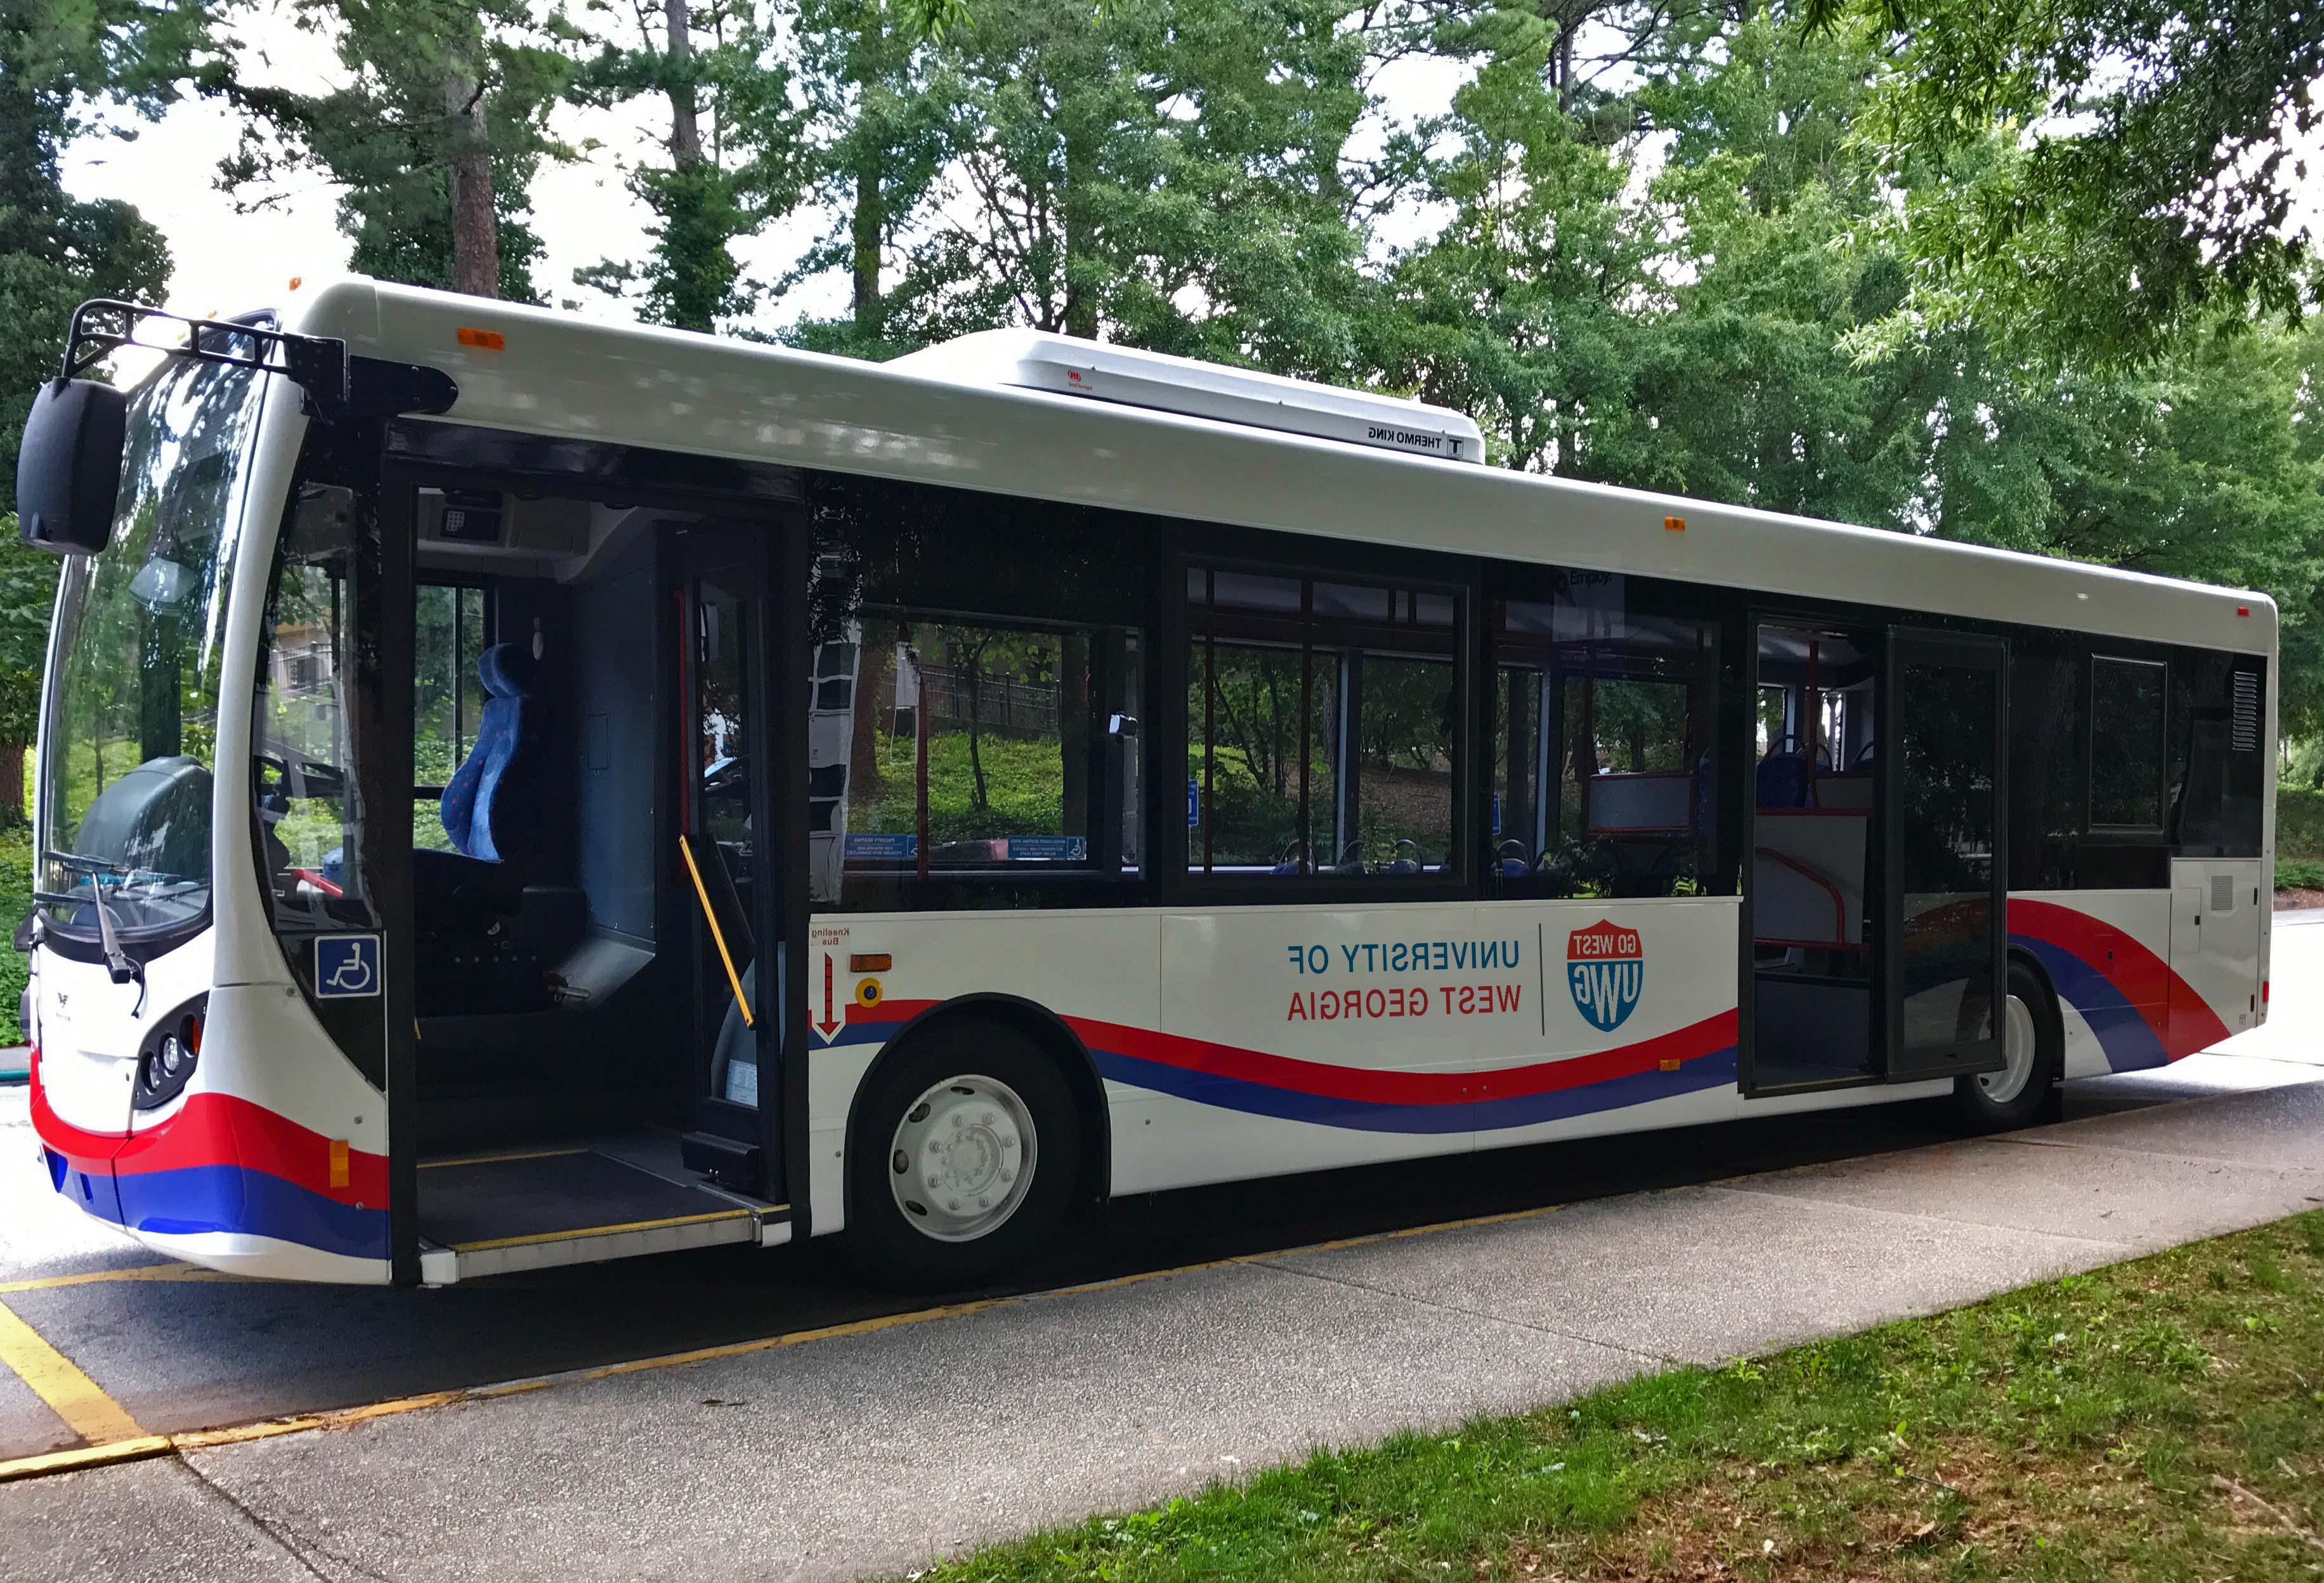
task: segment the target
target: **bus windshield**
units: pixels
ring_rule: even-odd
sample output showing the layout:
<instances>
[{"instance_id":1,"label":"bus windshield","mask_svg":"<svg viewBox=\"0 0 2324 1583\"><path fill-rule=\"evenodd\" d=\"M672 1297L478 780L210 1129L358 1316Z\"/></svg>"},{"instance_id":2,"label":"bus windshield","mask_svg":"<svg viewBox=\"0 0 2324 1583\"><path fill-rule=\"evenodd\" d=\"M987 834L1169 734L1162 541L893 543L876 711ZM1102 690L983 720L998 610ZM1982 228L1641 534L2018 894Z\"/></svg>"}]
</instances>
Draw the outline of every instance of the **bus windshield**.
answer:
<instances>
[{"instance_id":1,"label":"bus windshield","mask_svg":"<svg viewBox=\"0 0 2324 1583\"><path fill-rule=\"evenodd\" d=\"M211 782L228 599L263 382L253 369L171 359L130 400L120 492L110 538L103 552L64 559L40 756L43 846L35 873L51 928L76 937L99 938L98 903L124 940L158 942L199 922L209 907Z\"/></svg>"}]
</instances>

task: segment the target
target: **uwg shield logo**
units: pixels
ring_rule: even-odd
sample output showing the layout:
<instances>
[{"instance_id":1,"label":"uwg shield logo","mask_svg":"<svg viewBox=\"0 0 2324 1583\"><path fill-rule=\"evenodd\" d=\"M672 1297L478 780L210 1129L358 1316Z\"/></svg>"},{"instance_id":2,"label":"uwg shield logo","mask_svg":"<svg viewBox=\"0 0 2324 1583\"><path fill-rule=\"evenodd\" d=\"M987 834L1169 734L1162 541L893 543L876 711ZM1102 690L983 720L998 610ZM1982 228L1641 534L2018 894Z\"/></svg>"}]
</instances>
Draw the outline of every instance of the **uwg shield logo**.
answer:
<instances>
[{"instance_id":1,"label":"uwg shield logo","mask_svg":"<svg viewBox=\"0 0 2324 1583\"><path fill-rule=\"evenodd\" d=\"M1577 1010L1600 1032L1611 1032L1626 1019L1638 1001L1643 981L1642 943L1638 932L1602 920L1591 927L1572 932L1569 943L1569 987Z\"/></svg>"}]
</instances>

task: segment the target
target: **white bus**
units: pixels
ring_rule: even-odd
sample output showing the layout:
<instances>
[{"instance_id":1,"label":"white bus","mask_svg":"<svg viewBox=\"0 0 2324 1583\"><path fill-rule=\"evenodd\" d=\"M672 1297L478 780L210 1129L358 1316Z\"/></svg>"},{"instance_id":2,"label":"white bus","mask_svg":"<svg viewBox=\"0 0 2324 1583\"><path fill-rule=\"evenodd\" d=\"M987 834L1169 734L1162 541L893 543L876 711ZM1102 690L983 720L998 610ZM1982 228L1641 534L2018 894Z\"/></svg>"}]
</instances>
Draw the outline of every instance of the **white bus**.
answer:
<instances>
[{"instance_id":1,"label":"white bus","mask_svg":"<svg viewBox=\"0 0 2324 1583\"><path fill-rule=\"evenodd\" d=\"M434 1284L546 1265L841 1232L892 1279L937 1287L987 1280L1110 1196L1781 1112L1929 1100L1987 1131L2041 1118L2065 1079L2168 1063L2265 1016L2277 612L2262 595L1491 468L1472 423L1436 408L1036 334L988 333L881 366L354 280L289 290L277 310L189 327L149 309L93 303L77 318L68 376L132 339L179 342L132 391L67 377L44 387L25 434L20 507L26 538L64 555L37 757L37 905L16 940L32 957L33 1118L56 1191L158 1251L230 1271L300 1279Z\"/></svg>"}]
</instances>

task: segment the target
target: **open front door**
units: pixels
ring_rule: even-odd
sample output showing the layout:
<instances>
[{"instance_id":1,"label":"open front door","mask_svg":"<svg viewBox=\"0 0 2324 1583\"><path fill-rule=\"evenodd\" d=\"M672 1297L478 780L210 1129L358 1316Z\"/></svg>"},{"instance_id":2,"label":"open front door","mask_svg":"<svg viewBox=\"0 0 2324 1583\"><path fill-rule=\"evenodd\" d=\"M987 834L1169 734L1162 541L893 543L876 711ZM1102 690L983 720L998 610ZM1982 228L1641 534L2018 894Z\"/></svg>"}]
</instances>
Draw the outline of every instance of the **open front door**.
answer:
<instances>
[{"instance_id":1,"label":"open front door","mask_svg":"<svg viewBox=\"0 0 2324 1583\"><path fill-rule=\"evenodd\" d=\"M784 1085L778 1081L785 1015L782 827L772 792L781 775L769 669L781 653L770 590L770 529L701 522L678 534L678 696L682 713L678 740L678 879L687 892L695 940L692 1009L697 1095L693 1127L685 1137L685 1163L728 1188L770 1200L783 1196L781 1146Z\"/></svg>"},{"instance_id":2,"label":"open front door","mask_svg":"<svg viewBox=\"0 0 2324 1583\"><path fill-rule=\"evenodd\" d=\"M2004 1064L1998 1009L2006 989L2005 649L1997 640L1899 628L1888 634L1885 790L1886 860L1881 934L1887 1077L1895 1081L1997 1070Z\"/></svg>"}]
</instances>

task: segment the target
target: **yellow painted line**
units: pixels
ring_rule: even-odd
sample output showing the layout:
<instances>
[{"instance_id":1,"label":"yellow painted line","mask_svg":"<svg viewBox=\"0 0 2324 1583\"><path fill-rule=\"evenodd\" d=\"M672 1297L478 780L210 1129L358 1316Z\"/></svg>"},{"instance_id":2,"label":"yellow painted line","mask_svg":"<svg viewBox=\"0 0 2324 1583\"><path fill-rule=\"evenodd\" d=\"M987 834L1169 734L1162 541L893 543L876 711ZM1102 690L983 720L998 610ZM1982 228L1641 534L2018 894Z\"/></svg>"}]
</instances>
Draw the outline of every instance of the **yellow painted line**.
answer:
<instances>
[{"instance_id":1,"label":"yellow painted line","mask_svg":"<svg viewBox=\"0 0 2324 1583\"><path fill-rule=\"evenodd\" d=\"M426 1160L420 1163L420 1169L429 1169L505 1163L581 1155L592 1152L584 1147L561 1147L538 1150Z\"/></svg>"},{"instance_id":2,"label":"yellow painted line","mask_svg":"<svg viewBox=\"0 0 2324 1583\"><path fill-rule=\"evenodd\" d=\"M7 1481L146 1459L172 1451L172 1440L164 1436L143 1436L135 1439L0 1461L0 1483Z\"/></svg>"},{"instance_id":3,"label":"yellow painted line","mask_svg":"<svg viewBox=\"0 0 2324 1583\"><path fill-rule=\"evenodd\" d=\"M83 1372L5 1304L0 1304L0 1359L83 1439L94 1445L145 1438L145 1431L134 1418Z\"/></svg>"},{"instance_id":4,"label":"yellow painted line","mask_svg":"<svg viewBox=\"0 0 2324 1583\"><path fill-rule=\"evenodd\" d=\"M94 1271L0 1283L0 1294L105 1283L187 1283L208 1282L248 1283L260 1279L187 1264L162 1265Z\"/></svg>"},{"instance_id":5,"label":"yellow painted line","mask_svg":"<svg viewBox=\"0 0 2324 1583\"><path fill-rule=\"evenodd\" d=\"M728 1210L662 1219L469 1242L450 1245L458 1252L476 1252L534 1244L566 1241L706 1222L754 1217L754 1210L739 1207Z\"/></svg>"},{"instance_id":6,"label":"yellow painted line","mask_svg":"<svg viewBox=\"0 0 2324 1583\"><path fill-rule=\"evenodd\" d=\"M366 1422L450 1405L502 1399L573 1384L586 1383L879 1332L1059 1298L1117 1289L1167 1278L1241 1265L1261 1265L1302 1255L1535 1219L1559 1212L1561 1204L1369 1234L1148 1271L1046 1291L972 1300L771 1336L493 1385L425 1393L357 1406L132 1440L0 1463L0 1480L165 1452L200 1450L314 1431L348 1429Z\"/></svg>"}]
</instances>

